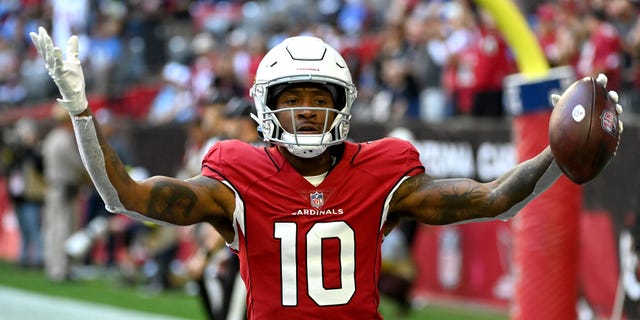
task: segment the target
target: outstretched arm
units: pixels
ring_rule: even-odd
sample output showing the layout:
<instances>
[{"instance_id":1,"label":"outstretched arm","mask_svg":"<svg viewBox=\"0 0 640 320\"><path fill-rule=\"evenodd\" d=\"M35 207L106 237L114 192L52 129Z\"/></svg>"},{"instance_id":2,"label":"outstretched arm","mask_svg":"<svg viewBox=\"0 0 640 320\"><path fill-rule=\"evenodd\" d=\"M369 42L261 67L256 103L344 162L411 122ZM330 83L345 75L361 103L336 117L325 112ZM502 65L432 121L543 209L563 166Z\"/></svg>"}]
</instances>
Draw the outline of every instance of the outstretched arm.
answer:
<instances>
[{"instance_id":1,"label":"outstretched arm","mask_svg":"<svg viewBox=\"0 0 640 320\"><path fill-rule=\"evenodd\" d=\"M435 225L447 224L471 220L493 218L497 217L508 218L501 215L532 195L543 191L560 176L560 171L552 166L553 158L549 147L535 157L519 164L492 182L482 183L469 179L462 178L454 179L436 179L426 174L413 177L404 182L399 188L392 199L390 210L390 214L397 214L396 218L405 217L415 218L419 222ZM549 180L541 183L542 187L536 188L538 181Z\"/></svg>"},{"instance_id":2,"label":"outstretched arm","mask_svg":"<svg viewBox=\"0 0 640 320\"><path fill-rule=\"evenodd\" d=\"M112 212L129 214L136 219L162 221L174 224L185 225L206 221L208 217L225 216L233 206L228 205L234 203L234 195L232 191L216 180L201 176L184 181L170 177L156 176L140 181L134 181L129 175L114 149L108 143L101 133L90 109L72 117L74 129L83 161L96 187L104 200L108 210Z\"/></svg>"},{"instance_id":3,"label":"outstretched arm","mask_svg":"<svg viewBox=\"0 0 640 320\"><path fill-rule=\"evenodd\" d=\"M43 27L37 32L30 35L39 53L44 59L48 72L58 87L62 96L58 101L70 114L74 125L74 130L83 162L93 182L110 212L123 213L138 219L182 225L204 222L212 223L230 243L233 237L233 231L230 218L235 207L235 195L231 190L218 181L201 176L184 181L168 177L158 176L141 181L134 181L129 175L115 152L103 137L87 103L84 78L78 55L78 44L76 36L70 37L64 61L60 49L54 46L52 40Z\"/></svg>"},{"instance_id":4,"label":"outstretched arm","mask_svg":"<svg viewBox=\"0 0 640 320\"><path fill-rule=\"evenodd\" d=\"M403 217L412 217L423 223L438 225L475 220L497 219L505 220L512 217L524 206L553 184L562 173L554 161L551 149L548 147L539 154L533 158L521 163L494 181L486 183L482 183L469 179L436 179L425 174L408 179L398 189L391 202L389 220L391 224ZM616 105L616 112L620 115L623 111L622 106L618 104L618 94L614 91L609 91L608 96ZM603 73L596 78L600 85L606 87L607 78ZM560 96L553 94L551 98L553 106L559 101ZM623 128L622 121L618 125L621 135Z\"/></svg>"}]
</instances>

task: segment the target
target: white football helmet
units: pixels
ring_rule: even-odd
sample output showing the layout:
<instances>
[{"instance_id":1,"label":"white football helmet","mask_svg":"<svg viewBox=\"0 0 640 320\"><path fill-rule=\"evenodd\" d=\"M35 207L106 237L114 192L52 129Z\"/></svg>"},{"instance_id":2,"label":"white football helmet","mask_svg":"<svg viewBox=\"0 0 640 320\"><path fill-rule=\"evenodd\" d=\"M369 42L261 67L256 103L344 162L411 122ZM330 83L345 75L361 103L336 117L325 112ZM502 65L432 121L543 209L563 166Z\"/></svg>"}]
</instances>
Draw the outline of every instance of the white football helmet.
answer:
<instances>
[{"instance_id":1,"label":"white football helmet","mask_svg":"<svg viewBox=\"0 0 640 320\"><path fill-rule=\"evenodd\" d=\"M357 91L346 63L342 56L333 48L319 38L304 36L299 36L286 39L268 52L261 61L256 73L255 83L250 90L250 95L254 98L257 114L252 116L258 125L265 141L284 146L295 156L306 158L316 157L324 152L328 146L338 144L346 139L349 129L350 113L351 107L357 95ZM281 112L293 112L306 107L276 110L274 105L275 96L288 86L297 83L313 83L325 86L333 95L335 108L327 108L323 134L308 134L295 132L286 132L276 116ZM336 115L332 123L328 123L329 115L332 111Z\"/></svg>"}]
</instances>

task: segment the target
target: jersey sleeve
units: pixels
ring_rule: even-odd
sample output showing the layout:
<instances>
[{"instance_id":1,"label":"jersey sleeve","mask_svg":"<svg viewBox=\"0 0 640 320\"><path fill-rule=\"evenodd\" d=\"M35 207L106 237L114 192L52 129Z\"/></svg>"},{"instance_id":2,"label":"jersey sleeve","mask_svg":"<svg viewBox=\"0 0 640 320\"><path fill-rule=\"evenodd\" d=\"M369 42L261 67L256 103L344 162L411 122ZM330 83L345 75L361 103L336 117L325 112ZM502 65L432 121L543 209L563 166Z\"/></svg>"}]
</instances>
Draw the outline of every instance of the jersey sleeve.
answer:
<instances>
[{"instance_id":1,"label":"jersey sleeve","mask_svg":"<svg viewBox=\"0 0 640 320\"><path fill-rule=\"evenodd\" d=\"M249 184L253 181L258 180L273 175L277 170L276 166L273 161L269 158L268 153L264 147L256 146L237 140L224 140L213 145L205 155L202 160L201 175L222 181L229 181L233 183L244 183Z\"/></svg>"},{"instance_id":2,"label":"jersey sleeve","mask_svg":"<svg viewBox=\"0 0 640 320\"><path fill-rule=\"evenodd\" d=\"M222 150L222 142L218 142L212 146L203 158L202 163L201 174L210 178L222 181L226 180L224 179L223 173Z\"/></svg>"},{"instance_id":3,"label":"jersey sleeve","mask_svg":"<svg viewBox=\"0 0 640 320\"><path fill-rule=\"evenodd\" d=\"M397 138L386 138L375 141L363 145L367 152L360 152L358 156L353 159L354 164L370 162L377 165L368 168L377 171L401 171L403 176L414 176L425 172L425 169L420 160L420 155L416 148L409 142L405 140ZM385 170L380 170L379 166L384 166Z\"/></svg>"},{"instance_id":4,"label":"jersey sleeve","mask_svg":"<svg viewBox=\"0 0 640 320\"><path fill-rule=\"evenodd\" d=\"M406 176L413 176L424 173L425 169L424 165L420 162L420 155L418 151L413 144L405 140L394 138L389 138L397 140L395 143L399 148L398 154L404 155L404 160L406 164L407 171Z\"/></svg>"}]
</instances>

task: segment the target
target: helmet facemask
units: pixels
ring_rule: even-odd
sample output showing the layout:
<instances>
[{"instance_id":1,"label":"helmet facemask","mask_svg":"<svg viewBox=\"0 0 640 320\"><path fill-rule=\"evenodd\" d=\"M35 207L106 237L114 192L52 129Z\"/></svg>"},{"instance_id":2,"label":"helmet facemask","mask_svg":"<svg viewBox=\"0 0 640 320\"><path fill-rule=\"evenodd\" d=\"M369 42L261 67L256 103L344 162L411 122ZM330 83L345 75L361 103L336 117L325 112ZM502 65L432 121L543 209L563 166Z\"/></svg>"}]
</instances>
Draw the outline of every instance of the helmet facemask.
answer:
<instances>
[{"instance_id":1,"label":"helmet facemask","mask_svg":"<svg viewBox=\"0 0 640 320\"><path fill-rule=\"evenodd\" d=\"M271 134L272 138L269 141L286 147L289 152L296 156L304 158L313 158L323 153L328 146L338 144L345 140L347 136L349 128L349 120L351 115L342 111L332 108L304 107L297 107L293 108L284 108L265 112L265 119L269 119L269 123L276 123L271 128L276 129ZM297 131L298 123L295 114L305 109L309 109L317 113L324 114L322 133L311 134ZM289 113L291 132L285 130L281 122L277 116L283 113ZM263 135L266 129L263 126Z\"/></svg>"},{"instance_id":2,"label":"helmet facemask","mask_svg":"<svg viewBox=\"0 0 640 320\"><path fill-rule=\"evenodd\" d=\"M263 59L256 74L256 82L250 92L256 104L257 115L251 115L258 123L263 139L267 142L285 146L293 155L304 158L313 158L323 153L328 146L342 143L347 137L349 129L350 113L351 106L357 95L344 59L332 48L318 38L308 37L296 37L287 39L268 53ZM320 85L327 89L332 95L335 108L300 107L275 109L275 97L287 87L302 84ZM295 117L296 112L304 109L310 109L324 114L324 121L322 133L316 134L297 132L296 128ZM289 112L292 120L291 126L293 132L286 131L277 117L284 112Z\"/></svg>"}]
</instances>

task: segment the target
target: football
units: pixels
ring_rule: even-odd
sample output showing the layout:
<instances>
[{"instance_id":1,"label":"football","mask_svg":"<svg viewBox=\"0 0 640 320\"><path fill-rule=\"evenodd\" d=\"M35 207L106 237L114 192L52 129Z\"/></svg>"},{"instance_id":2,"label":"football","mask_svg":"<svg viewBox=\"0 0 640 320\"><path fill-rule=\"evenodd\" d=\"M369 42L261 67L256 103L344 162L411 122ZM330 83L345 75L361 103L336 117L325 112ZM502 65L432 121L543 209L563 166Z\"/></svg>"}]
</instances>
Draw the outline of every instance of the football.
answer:
<instances>
[{"instance_id":1,"label":"football","mask_svg":"<svg viewBox=\"0 0 640 320\"><path fill-rule=\"evenodd\" d=\"M573 83L562 95L556 103L551 115L549 126L550 147L556 162L565 175L575 183L582 184L591 180L600 174L606 167L616 152L619 134L618 121L618 114L616 110L616 103L610 98L604 85L600 84L592 77L585 77Z\"/></svg>"}]
</instances>

